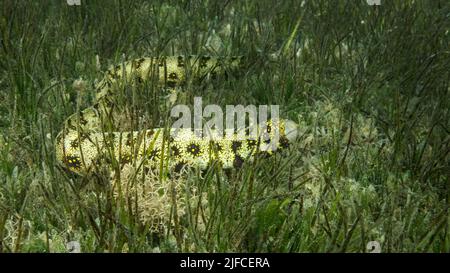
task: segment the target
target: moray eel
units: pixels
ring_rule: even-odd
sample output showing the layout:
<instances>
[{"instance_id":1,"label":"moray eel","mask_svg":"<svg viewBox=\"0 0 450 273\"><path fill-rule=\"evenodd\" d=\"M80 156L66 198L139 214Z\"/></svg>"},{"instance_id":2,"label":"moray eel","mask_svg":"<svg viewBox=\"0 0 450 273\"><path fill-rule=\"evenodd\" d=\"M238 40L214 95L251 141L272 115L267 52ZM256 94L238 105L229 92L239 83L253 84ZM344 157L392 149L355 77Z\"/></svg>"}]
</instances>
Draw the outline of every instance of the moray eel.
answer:
<instances>
[{"instance_id":1,"label":"moray eel","mask_svg":"<svg viewBox=\"0 0 450 273\"><path fill-rule=\"evenodd\" d=\"M246 161L252 160L259 153L272 154L274 150L286 148L296 138L297 124L287 120L270 121L264 126L259 126L258 133L266 138L238 138L236 134L220 138L204 138L196 136L190 129L180 129L174 138L162 128L155 128L138 131L122 131L114 126L116 115L114 97L121 83L134 85L147 81L151 81L164 90L173 90L184 85L189 79L199 82L224 76L231 72L245 69L244 57L216 58L205 56L169 56L160 57L140 58L120 64L106 71L105 76L95 87L96 93L95 101L92 106L77 112L68 117L56 138L56 159L63 166L72 172L82 175L98 170L103 164L108 164L108 168L134 162L139 166L147 168L152 167L165 166L177 172L187 167L197 167L204 169L213 162L217 162L225 169L240 167ZM274 132L279 132L278 140L271 149L266 148L268 144L274 137ZM273 130L274 126L278 126L278 130Z\"/></svg>"}]
</instances>

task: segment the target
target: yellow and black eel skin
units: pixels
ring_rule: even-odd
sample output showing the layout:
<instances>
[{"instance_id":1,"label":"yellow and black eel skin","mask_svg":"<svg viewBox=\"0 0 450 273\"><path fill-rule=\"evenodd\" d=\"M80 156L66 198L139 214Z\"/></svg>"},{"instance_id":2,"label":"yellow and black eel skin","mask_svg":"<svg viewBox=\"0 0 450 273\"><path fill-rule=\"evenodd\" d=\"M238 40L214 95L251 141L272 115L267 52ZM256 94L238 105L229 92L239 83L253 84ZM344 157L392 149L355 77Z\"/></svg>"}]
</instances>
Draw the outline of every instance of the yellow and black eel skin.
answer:
<instances>
[{"instance_id":1,"label":"yellow and black eel skin","mask_svg":"<svg viewBox=\"0 0 450 273\"><path fill-rule=\"evenodd\" d=\"M181 129L178 133L176 138L170 137L162 128L158 128L136 131L112 131L110 126L104 125L114 123L115 118L113 97L118 90L117 86L125 83L132 84L150 80L155 81L157 86L167 90L182 86L188 79L201 80L208 78L213 78L244 67L242 57L216 58L205 56L169 56L165 57L153 57L137 59L120 64L106 71L105 76L95 87L96 93L95 101L92 106L77 112L68 117L56 138L56 160L67 169L77 174L84 175L99 168L102 156L115 159L116 165L121 166L128 163L137 162L137 166L158 167L163 161L169 169L180 172L185 166L205 169L211 162L217 162L225 169L240 167L246 161L251 160L258 153L271 153L271 150L263 149L267 142L267 136L272 137L270 128L276 125L269 121L266 127L266 142L253 139L239 138L235 135L215 139L198 137L190 129ZM278 121L280 137L276 144L276 148L285 148L296 138L296 123L281 119ZM111 159L108 163L112 167Z\"/></svg>"}]
</instances>

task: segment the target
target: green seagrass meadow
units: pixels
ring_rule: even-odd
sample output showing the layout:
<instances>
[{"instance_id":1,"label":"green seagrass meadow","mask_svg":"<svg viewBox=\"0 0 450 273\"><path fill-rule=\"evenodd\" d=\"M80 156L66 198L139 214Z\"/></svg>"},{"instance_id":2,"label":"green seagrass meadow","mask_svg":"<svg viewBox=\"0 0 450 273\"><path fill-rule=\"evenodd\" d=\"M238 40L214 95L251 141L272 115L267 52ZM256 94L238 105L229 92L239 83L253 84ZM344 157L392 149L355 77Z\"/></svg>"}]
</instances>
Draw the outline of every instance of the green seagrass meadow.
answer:
<instances>
[{"instance_id":1,"label":"green seagrass meadow","mask_svg":"<svg viewBox=\"0 0 450 273\"><path fill-rule=\"evenodd\" d=\"M382 252L450 252L450 86L450 3L445 0L381 0L380 6L370 5L364 0L315 0L205 1L81 0L81 5L70 5L65 1L0 0L0 252L70 252L69 242L78 242L82 252L372 252L367 246L372 241L378 242ZM280 116L298 123L298 137L288 148L269 156L258 156L236 168L226 169L219 164L212 164L206 169L188 168L181 174L168 173L161 167L160 172L148 174L134 164L121 165L111 159L112 169L99 164L92 173L82 175L71 172L56 161L55 138L69 116L92 105L95 99L95 88L109 68L145 57L191 55L218 58L243 57L247 62L236 74L184 84L173 97L150 80L141 86L124 85L114 100L122 108L127 131L170 126L170 109L175 104L193 105L194 97L201 97L204 105L280 105Z\"/></svg>"}]
</instances>

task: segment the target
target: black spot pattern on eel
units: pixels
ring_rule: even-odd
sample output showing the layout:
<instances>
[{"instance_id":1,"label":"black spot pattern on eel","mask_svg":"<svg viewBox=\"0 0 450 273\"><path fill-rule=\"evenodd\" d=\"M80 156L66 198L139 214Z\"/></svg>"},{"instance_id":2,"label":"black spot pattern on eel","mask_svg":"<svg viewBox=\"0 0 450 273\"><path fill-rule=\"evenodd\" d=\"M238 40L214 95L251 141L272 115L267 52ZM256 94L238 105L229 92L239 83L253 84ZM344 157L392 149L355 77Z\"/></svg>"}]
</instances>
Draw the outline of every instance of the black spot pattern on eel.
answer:
<instances>
[{"instance_id":1,"label":"black spot pattern on eel","mask_svg":"<svg viewBox=\"0 0 450 273\"><path fill-rule=\"evenodd\" d=\"M182 56L178 56L177 61L177 66L179 67L183 67L185 66L184 57Z\"/></svg>"},{"instance_id":2,"label":"black spot pattern on eel","mask_svg":"<svg viewBox=\"0 0 450 273\"><path fill-rule=\"evenodd\" d=\"M172 145L171 148L173 156L177 157L178 156L180 155L180 150L176 145Z\"/></svg>"},{"instance_id":3,"label":"black spot pattern on eel","mask_svg":"<svg viewBox=\"0 0 450 273\"><path fill-rule=\"evenodd\" d=\"M178 80L178 76L177 73L173 72L168 75L168 79L173 80Z\"/></svg>"},{"instance_id":4,"label":"black spot pattern on eel","mask_svg":"<svg viewBox=\"0 0 450 273\"><path fill-rule=\"evenodd\" d=\"M186 164L186 163L182 161L180 162L179 162L175 165L174 170L176 172L180 172Z\"/></svg>"},{"instance_id":5,"label":"black spot pattern on eel","mask_svg":"<svg viewBox=\"0 0 450 273\"><path fill-rule=\"evenodd\" d=\"M142 65L142 64L145 60L145 58L141 58L135 61L133 61L133 66L135 69L139 69Z\"/></svg>"},{"instance_id":6,"label":"black spot pattern on eel","mask_svg":"<svg viewBox=\"0 0 450 273\"><path fill-rule=\"evenodd\" d=\"M247 139L249 140L246 140L248 148L251 150L252 149L256 146L257 146L257 141L252 139Z\"/></svg>"},{"instance_id":7,"label":"black spot pattern on eel","mask_svg":"<svg viewBox=\"0 0 450 273\"><path fill-rule=\"evenodd\" d=\"M288 148L290 145L289 140L284 136L282 136L279 141L281 147L284 148Z\"/></svg>"},{"instance_id":8,"label":"black spot pattern on eel","mask_svg":"<svg viewBox=\"0 0 450 273\"><path fill-rule=\"evenodd\" d=\"M244 161L242 157L238 155L235 155L234 162L233 160L233 165L235 168L239 168L243 165Z\"/></svg>"},{"instance_id":9,"label":"black spot pattern on eel","mask_svg":"<svg viewBox=\"0 0 450 273\"><path fill-rule=\"evenodd\" d=\"M80 169L81 165L81 161L79 157L77 156L66 156L65 159L65 163L69 168Z\"/></svg>"},{"instance_id":10,"label":"black spot pattern on eel","mask_svg":"<svg viewBox=\"0 0 450 273\"><path fill-rule=\"evenodd\" d=\"M197 144L193 143L192 143L188 145L187 148L186 147L188 153L190 153L195 156L199 154L200 152L200 148Z\"/></svg>"},{"instance_id":11,"label":"black spot pattern on eel","mask_svg":"<svg viewBox=\"0 0 450 273\"><path fill-rule=\"evenodd\" d=\"M234 153L236 153L242 145L242 142L238 141L232 141L231 147Z\"/></svg>"},{"instance_id":12,"label":"black spot pattern on eel","mask_svg":"<svg viewBox=\"0 0 450 273\"><path fill-rule=\"evenodd\" d=\"M159 157L159 150L160 149L156 148L150 152L148 159L152 160L154 159L158 159Z\"/></svg>"},{"instance_id":13,"label":"black spot pattern on eel","mask_svg":"<svg viewBox=\"0 0 450 273\"><path fill-rule=\"evenodd\" d=\"M121 164L125 164L130 163L132 158L130 154L123 154L120 156L120 160Z\"/></svg>"}]
</instances>

